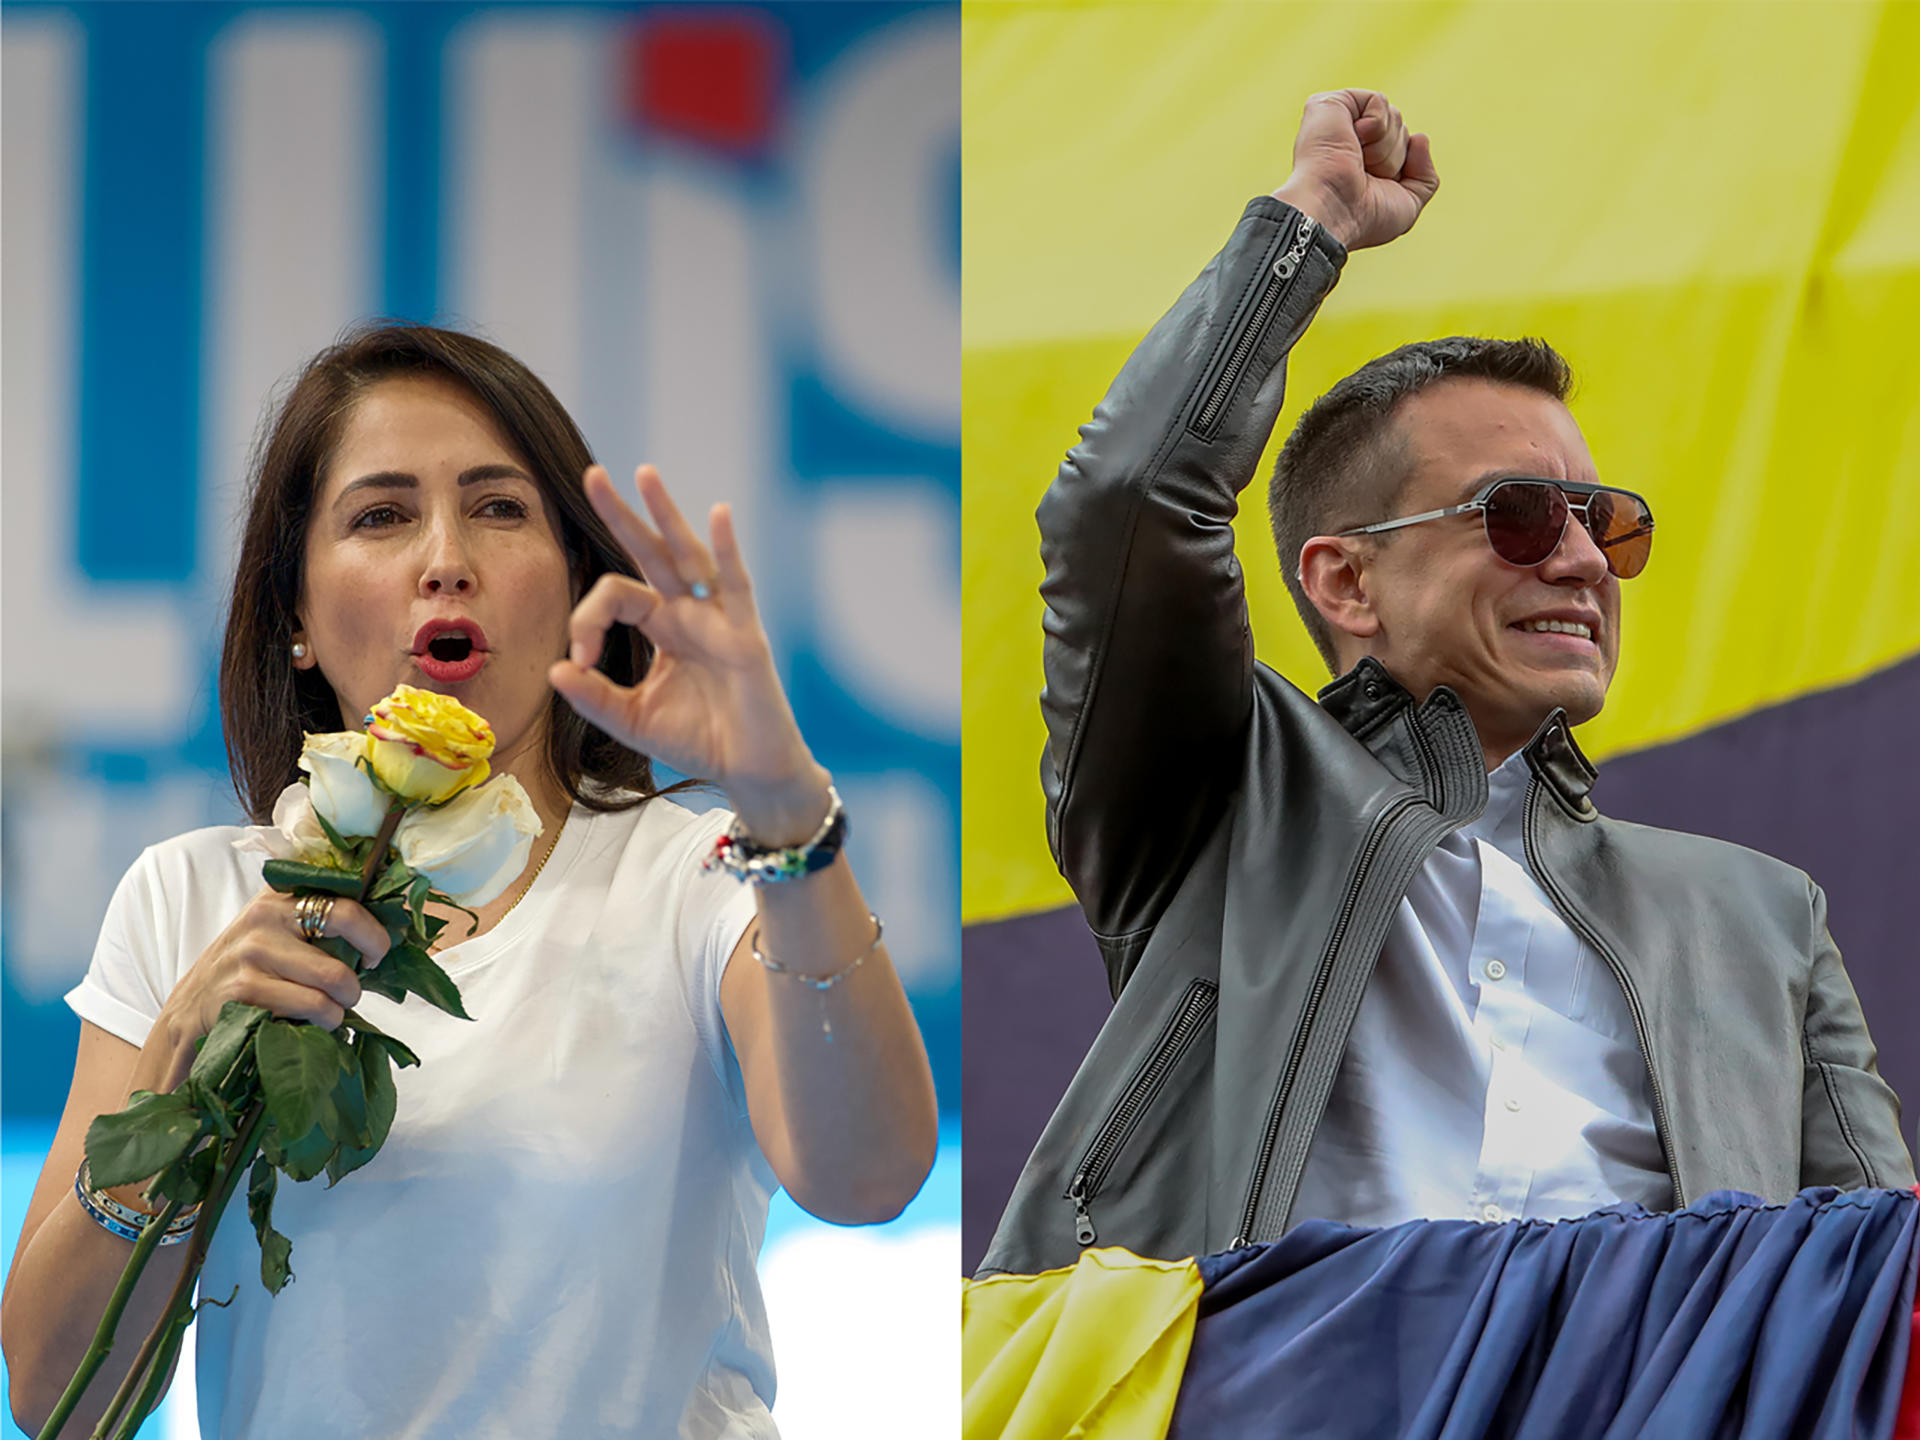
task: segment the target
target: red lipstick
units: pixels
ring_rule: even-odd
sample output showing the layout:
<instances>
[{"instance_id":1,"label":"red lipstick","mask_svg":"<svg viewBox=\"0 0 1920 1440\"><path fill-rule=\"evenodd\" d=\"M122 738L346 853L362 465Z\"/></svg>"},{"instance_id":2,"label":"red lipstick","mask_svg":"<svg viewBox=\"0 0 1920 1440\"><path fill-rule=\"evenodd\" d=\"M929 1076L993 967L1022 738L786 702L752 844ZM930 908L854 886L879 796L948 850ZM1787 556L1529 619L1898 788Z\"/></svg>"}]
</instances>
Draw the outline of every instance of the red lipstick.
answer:
<instances>
[{"instance_id":1,"label":"red lipstick","mask_svg":"<svg viewBox=\"0 0 1920 1440\"><path fill-rule=\"evenodd\" d=\"M488 648L484 631L473 620L462 618L444 618L427 621L416 633L411 653L421 671L432 680L454 683L470 680L480 672L486 661Z\"/></svg>"}]
</instances>

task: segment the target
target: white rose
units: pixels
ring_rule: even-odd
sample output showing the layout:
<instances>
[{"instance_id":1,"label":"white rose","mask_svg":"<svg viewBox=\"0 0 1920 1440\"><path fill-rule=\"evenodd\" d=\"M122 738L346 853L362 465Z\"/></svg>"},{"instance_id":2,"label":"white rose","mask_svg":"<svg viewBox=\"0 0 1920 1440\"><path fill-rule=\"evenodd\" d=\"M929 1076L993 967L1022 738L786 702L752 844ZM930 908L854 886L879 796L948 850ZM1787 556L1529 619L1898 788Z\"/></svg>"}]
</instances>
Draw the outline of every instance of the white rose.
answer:
<instances>
[{"instance_id":1,"label":"white rose","mask_svg":"<svg viewBox=\"0 0 1920 1440\"><path fill-rule=\"evenodd\" d=\"M543 827L525 791L514 777L499 774L486 783L457 795L442 806L414 808L402 819L394 839L394 847L411 870L429 876L435 889L474 909L496 899L520 874Z\"/></svg>"},{"instance_id":2,"label":"white rose","mask_svg":"<svg viewBox=\"0 0 1920 1440\"><path fill-rule=\"evenodd\" d=\"M371 838L377 834L388 809L388 798L379 791L370 774L356 762L367 755L367 736L356 731L306 735L298 766L310 776L309 787L313 805L344 838Z\"/></svg>"},{"instance_id":3,"label":"white rose","mask_svg":"<svg viewBox=\"0 0 1920 1440\"><path fill-rule=\"evenodd\" d=\"M242 837L233 842L236 849L262 853L274 858L317 864L338 864L331 845L317 820L307 785L295 781L283 791L276 803L270 827L249 827Z\"/></svg>"}]
</instances>

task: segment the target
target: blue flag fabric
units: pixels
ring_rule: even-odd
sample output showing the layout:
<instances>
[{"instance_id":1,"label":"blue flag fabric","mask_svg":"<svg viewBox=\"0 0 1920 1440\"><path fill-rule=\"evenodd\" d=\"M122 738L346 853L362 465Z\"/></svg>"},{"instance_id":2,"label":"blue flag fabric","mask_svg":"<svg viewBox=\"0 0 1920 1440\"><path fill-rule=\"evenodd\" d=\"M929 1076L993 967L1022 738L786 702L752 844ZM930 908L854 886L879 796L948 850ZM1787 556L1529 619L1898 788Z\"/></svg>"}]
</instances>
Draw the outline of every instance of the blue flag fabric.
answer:
<instances>
[{"instance_id":1,"label":"blue flag fabric","mask_svg":"<svg viewBox=\"0 0 1920 1440\"><path fill-rule=\"evenodd\" d=\"M1419 1221L1376 1231L1311 1220L1274 1242L1199 1260L1205 1288L1169 1440L1243 1440L1333 1436L1346 1440L1608 1440L1664 1436L1682 1440L1889 1440L1906 1374L1920 1250L1920 1201L1912 1191L1816 1189L1778 1206L1739 1192L1717 1192L1683 1211L1656 1215L1626 1204L1562 1222Z\"/></svg>"}]
</instances>

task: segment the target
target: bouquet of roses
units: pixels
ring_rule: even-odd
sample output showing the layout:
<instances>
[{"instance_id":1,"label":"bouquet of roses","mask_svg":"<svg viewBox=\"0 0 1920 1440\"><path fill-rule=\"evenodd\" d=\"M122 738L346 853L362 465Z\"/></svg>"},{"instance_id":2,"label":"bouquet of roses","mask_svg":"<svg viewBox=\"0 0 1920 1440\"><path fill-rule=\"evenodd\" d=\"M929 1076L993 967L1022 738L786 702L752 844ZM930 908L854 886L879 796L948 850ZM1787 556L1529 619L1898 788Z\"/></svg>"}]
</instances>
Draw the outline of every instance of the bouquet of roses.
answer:
<instances>
[{"instance_id":1,"label":"bouquet of roses","mask_svg":"<svg viewBox=\"0 0 1920 1440\"><path fill-rule=\"evenodd\" d=\"M41 1435L55 1437L110 1349L118 1319L162 1235L197 1205L185 1267L163 1313L96 1429L96 1440L130 1438L157 1402L194 1312L193 1288L221 1214L245 1173L248 1212L261 1248L261 1282L275 1294L292 1278L290 1241L271 1226L278 1173L303 1182L326 1172L330 1185L369 1162L384 1143L396 1112L393 1067L419 1063L409 1047L350 1010L335 1031L277 1018L261 1008L230 1000L201 1042L186 1081L171 1093L136 1092L126 1110L97 1118L85 1138L91 1184L103 1191L152 1177L145 1194L162 1209L144 1227L82 1363ZM392 945L377 967L362 970L360 953L339 937L313 941L359 973L362 989L400 1002L408 993L464 1020L459 991L428 951L447 921L426 913L429 900L468 912L497 898L523 870L541 825L523 788L509 775L487 780L493 737L485 721L449 697L402 686L372 708L365 731L307 735L299 764L306 777L280 795L271 826L253 830L235 845L269 854L262 876L273 889L298 896L353 897L386 925Z\"/></svg>"}]
</instances>

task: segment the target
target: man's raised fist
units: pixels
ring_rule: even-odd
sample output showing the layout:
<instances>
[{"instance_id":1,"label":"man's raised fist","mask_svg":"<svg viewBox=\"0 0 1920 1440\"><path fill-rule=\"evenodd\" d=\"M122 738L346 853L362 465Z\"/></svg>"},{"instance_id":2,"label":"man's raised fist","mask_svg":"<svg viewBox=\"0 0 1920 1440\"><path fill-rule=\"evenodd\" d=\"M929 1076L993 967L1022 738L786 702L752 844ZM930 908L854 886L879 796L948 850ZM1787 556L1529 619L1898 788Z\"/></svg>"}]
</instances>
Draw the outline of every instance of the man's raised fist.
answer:
<instances>
[{"instance_id":1,"label":"man's raised fist","mask_svg":"<svg viewBox=\"0 0 1920 1440\"><path fill-rule=\"evenodd\" d=\"M1377 91L1349 89L1315 94L1308 99L1293 149L1293 171L1274 195L1316 219L1350 250L1385 244L1408 231L1440 185L1426 134L1409 134L1398 109Z\"/></svg>"}]
</instances>

